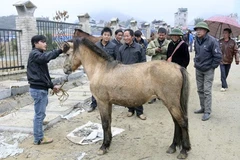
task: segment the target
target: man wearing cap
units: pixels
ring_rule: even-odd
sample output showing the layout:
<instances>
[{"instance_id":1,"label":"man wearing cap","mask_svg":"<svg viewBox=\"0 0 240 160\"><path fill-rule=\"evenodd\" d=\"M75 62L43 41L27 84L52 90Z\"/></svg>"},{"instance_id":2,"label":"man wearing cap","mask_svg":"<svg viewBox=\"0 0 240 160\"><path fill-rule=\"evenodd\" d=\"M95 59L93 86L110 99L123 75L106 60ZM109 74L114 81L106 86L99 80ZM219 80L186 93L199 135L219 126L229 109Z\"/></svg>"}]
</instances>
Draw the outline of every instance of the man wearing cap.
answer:
<instances>
[{"instance_id":1,"label":"man wearing cap","mask_svg":"<svg viewBox=\"0 0 240 160\"><path fill-rule=\"evenodd\" d=\"M203 22L199 22L195 27L194 29L196 32L196 41L194 42L195 50L194 66L196 69L196 76L197 88L200 101L200 109L194 112L194 113L199 114L203 113L202 120L203 121L207 121L210 117L212 105L212 85L214 77L214 72L216 67L217 68L218 67L222 58L222 53L220 49L219 44L216 39L208 34L209 30L207 23Z\"/></svg>"},{"instance_id":2,"label":"man wearing cap","mask_svg":"<svg viewBox=\"0 0 240 160\"><path fill-rule=\"evenodd\" d=\"M172 57L172 62L176 63L185 68L187 68L188 65L190 60L189 52L187 43L184 41L182 39L183 34L181 30L177 28L174 28L169 35L171 37L171 41L168 46L167 53L167 58Z\"/></svg>"},{"instance_id":3,"label":"man wearing cap","mask_svg":"<svg viewBox=\"0 0 240 160\"><path fill-rule=\"evenodd\" d=\"M46 111L46 107L48 103L48 89L51 88L55 94L59 92L60 85L54 85L52 82L50 77L47 63L51 60L57 58L60 54L64 52L65 54L68 50L70 46L64 45L62 49L55 50L45 53L47 45L46 42L46 37L42 35L37 35L32 37L31 42L32 46L32 50L29 55L27 67L27 78L30 85L29 92L34 101L34 111L35 111L33 123L33 128L34 144L36 145L45 144L53 142L53 139L45 137L42 129L43 121L46 115L45 113Z\"/></svg>"}]
</instances>

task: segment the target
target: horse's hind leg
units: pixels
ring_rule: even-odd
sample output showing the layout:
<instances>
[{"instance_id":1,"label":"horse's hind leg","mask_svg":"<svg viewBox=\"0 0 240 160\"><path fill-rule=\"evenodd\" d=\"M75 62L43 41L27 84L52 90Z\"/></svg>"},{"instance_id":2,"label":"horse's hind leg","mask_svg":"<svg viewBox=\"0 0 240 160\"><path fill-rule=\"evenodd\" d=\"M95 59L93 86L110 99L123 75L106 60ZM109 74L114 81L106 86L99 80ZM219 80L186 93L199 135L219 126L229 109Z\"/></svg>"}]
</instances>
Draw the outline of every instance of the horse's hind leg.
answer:
<instances>
[{"instance_id":1,"label":"horse's hind leg","mask_svg":"<svg viewBox=\"0 0 240 160\"><path fill-rule=\"evenodd\" d=\"M180 152L180 153L177 158L179 159L183 159L187 158L187 151L191 150L190 143L188 132L188 121L187 117L184 116L180 108L176 107L173 107L169 109L169 110L174 120L175 126L175 130L173 144L169 147L168 152L173 152L175 148L176 150L176 145L182 146L180 147L182 148Z\"/></svg>"},{"instance_id":2,"label":"horse's hind leg","mask_svg":"<svg viewBox=\"0 0 240 160\"><path fill-rule=\"evenodd\" d=\"M102 124L103 131L104 137L102 146L101 146L99 151L98 154L102 154L101 155L106 153L108 148L110 147L111 142L112 138L111 127L111 119L112 109L112 105L110 104L105 104L98 101L98 108L100 113Z\"/></svg>"},{"instance_id":3,"label":"horse's hind leg","mask_svg":"<svg viewBox=\"0 0 240 160\"><path fill-rule=\"evenodd\" d=\"M187 157L187 153L191 148L191 147L188 131L188 118L186 117L184 117L184 122L181 126L182 134L182 150L181 150L179 155L178 156L179 159L185 159Z\"/></svg>"},{"instance_id":4,"label":"horse's hind leg","mask_svg":"<svg viewBox=\"0 0 240 160\"><path fill-rule=\"evenodd\" d=\"M166 152L170 154L175 153L176 151L176 146L179 145L180 145L181 139L182 134L181 129L179 125L176 120L175 120L173 116L172 116L174 124L174 135L172 144L170 146Z\"/></svg>"}]
</instances>

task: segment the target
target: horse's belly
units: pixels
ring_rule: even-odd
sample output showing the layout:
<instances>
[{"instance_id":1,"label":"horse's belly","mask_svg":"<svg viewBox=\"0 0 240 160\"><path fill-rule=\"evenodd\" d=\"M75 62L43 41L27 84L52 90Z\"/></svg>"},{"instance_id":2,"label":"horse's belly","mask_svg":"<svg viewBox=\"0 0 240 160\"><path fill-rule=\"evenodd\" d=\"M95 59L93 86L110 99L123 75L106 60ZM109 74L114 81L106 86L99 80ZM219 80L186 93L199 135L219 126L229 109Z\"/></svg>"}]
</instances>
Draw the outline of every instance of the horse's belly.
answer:
<instances>
[{"instance_id":1,"label":"horse's belly","mask_svg":"<svg viewBox=\"0 0 240 160\"><path fill-rule=\"evenodd\" d=\"M149 99L144 96L140 96L124 95L125 96L121 95L122 96L118 95L120 96L113 96L110 98L110 102L117 105L120 105L128 107L136 107L141 105L147 102L148 100Z\"/></svg>"},{"instance_id":2,"label":"horse's belly","mask_svg":"<svg viewBox=\"0 0 240 160\"><path fill-rule=\"evenodd\" d=\"M143 101L145 102L141 101L137 101L125 100L121 101L117 100L119 101L112 101L112 103L118 105L128 107L137 107L142 105L147 102Z\"/></svg>"}]
</instances>

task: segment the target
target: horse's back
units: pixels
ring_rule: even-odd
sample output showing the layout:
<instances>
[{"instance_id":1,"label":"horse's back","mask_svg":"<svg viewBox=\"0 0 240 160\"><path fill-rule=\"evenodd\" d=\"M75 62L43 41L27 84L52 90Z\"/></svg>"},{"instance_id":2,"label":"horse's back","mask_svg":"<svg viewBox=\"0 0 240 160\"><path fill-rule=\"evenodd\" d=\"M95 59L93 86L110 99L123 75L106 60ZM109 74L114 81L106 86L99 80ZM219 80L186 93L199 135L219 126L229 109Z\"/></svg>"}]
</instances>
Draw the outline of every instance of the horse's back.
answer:
<instances>
[{"instance_id":1,"label":"horse's back","mask_svg":"<svg viewBox=\"0 0 240 160\"><path fill-rule=\"evenodd\" d=\"M98 98L103 99L111 99L111 102L115 104L121 104L127 106L137 106L142 104L148 101L153 97L163 97L171 92L175 94L180 95L182 80L181 72L179 66L169 62L161 61L154 61L134 64L130 65L119 64L111 68L99 69L99 71L91 82L91 89L93 93L98 94Z\"/></svg>"},{"instance_id":2,"label":"horse's back","mask_svg":"<svg viewBox=\"0 0 240 160\"><path fill-rule=\"evenodd\" d=\"M167 78L171 77L173 78L177 76L181 76L181 73L180 68L182 67L177 64L168 62L161 60L155 60L153 61L145 62L141 63L129 64L131 65L119 64L117 65L112 68L112 72L108 72L110 73L110 76L114 76L116 73L119 77L124 76L122 77L128 76L132 78L136 77L137 79L138 77L145 78L156 77Z\"/></svg>"}]
</instances>

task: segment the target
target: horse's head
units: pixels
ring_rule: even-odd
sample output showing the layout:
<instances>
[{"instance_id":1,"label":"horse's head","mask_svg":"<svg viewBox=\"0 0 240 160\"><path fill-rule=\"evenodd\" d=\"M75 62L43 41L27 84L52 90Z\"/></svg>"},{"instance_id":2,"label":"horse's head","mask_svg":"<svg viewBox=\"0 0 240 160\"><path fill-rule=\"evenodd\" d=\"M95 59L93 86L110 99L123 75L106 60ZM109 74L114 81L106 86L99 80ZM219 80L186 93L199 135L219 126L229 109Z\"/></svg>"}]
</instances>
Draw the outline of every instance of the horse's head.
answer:
<instances>
[{"instance_id":1,"label":"horse's head","mask_svg":"<svg viewBox=\"0 0 240 160\"><path fill-rule=\"evenodd\" d=\"M98 37L96 37L92 35L88 34L90 33L85 32L82 30L78 28L77 27L74 31L73 37L76 38L86 38L93 42L94 43L95 43L101 40L102 38L102 36Z\"/></svg>"},{"instance_id":2,"label":"horse's head","mask_svg":"<svg viewBox=\"0 0 240 160\"><path fill-rule=\"evenodd\" d=\"M64 46L65 45L69 45L70 46L69 50L64 54L66 54L66 58L64 62L63 70L65 74L70 74L78 68L81 64L81 62L78 57L80 55L76 55L73 42L65 42Z\"/></svg>"}]
</instances>

